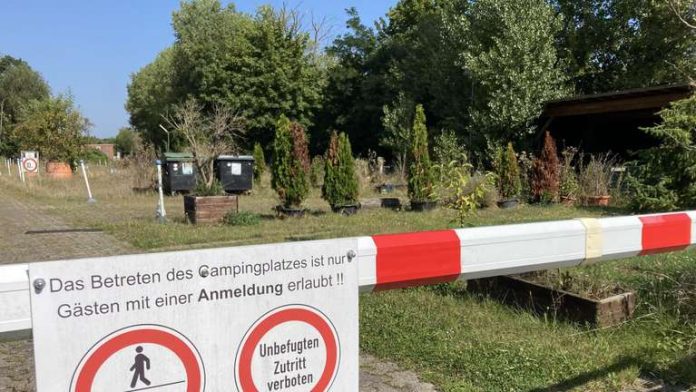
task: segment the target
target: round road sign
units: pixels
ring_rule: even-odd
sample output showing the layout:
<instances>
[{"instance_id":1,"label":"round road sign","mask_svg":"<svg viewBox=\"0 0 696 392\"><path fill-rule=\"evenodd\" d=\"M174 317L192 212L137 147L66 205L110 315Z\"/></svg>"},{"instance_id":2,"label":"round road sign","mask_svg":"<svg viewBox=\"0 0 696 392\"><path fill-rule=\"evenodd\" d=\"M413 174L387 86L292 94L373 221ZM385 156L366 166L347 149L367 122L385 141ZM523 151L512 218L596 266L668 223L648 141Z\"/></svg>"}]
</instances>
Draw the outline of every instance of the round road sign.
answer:
<instances>
[{"instance_id":1,"label":"round road sign","mask_svg":"<svg viewBox=\"0 0 696 392\"><path fill-rule=\"evenodd\" d=\"M37 170L38 166L38 165L35 159L31 158L25 158L23 161L23 167L26 172L33 172Z\"/></svg>"},{"instance_id":2,"label":"round road sign","mask_svg":"<svg viewBox=\"0 0 696 392\"><path fill-rule=\"evenodd\" d=\"M172 329L157 325L136 325L118 330L101 339L86 353L75 370L71 382L70 392L89 392L99 390L115 390L130 391L166 387L168 391L195 392L203 392L205 388L205 371L199 352L184 335Z\"/></svg>"}]
</instances>

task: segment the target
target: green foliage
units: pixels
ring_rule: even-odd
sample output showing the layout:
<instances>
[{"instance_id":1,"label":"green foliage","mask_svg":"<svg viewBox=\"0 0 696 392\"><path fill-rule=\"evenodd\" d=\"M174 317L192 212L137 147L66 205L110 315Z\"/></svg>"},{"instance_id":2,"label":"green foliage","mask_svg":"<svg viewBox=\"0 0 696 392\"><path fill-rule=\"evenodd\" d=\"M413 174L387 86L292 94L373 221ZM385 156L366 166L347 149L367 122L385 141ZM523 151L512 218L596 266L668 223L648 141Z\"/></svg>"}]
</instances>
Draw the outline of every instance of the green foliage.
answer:
<instances>
[{"instance_id":1,"label":"green foliage","mask_svg":"<svg viewBox=\"0 0 696 392\"><path fill-rule=\"evenodd\" d=\"M461 145L456 133L450 130L443 130L441 134L435 137L433 151L435 160L439 165L448 164L451 162L456 162L460 164L466 164L468 161L468 156L465 147Z\"/></svg>"},{"instance_id":2,"label":"green foliage","mask_svg":"<svg viewBox=\"0 0 696 392\"><path fill-rule=\"evenodd\" d=\"M325 176L325 162L322 156L316 156L311 160L310 171L310 182L313 187L317 188L322 187Z\"/></svg>"},{"instance_id":3,"label":"green foliage","mask_svg":"<svg viewBox=\"0 0 696 392\"><path fill-rule=\"evenodd\" d=\"M268 6L261 6L254 15L238 12L232 4L223 7L219 0L194 0L181 3L180 9L173 14L172 22L176 39L172 47L163 51L154 62L133 75L129 89L129 101L127 107L131 115L131 123L151 141L162 147L166 136L159 127L160 117L175 105L190 97L195 98L207 109L220 105L242 108L248 121L249 141L267 144L271 141L275 122L280 114L288 115L305 125L311 124L313 114L320 102L323 79L319 66L312 51L314 44L308 33L302 31L300 24L301 16L294 10L286 8L276 10ZM179 138L172 141L172 147L183 140Z\"/></svg>"},{"instance_id":4,"label":"green foliage","mask_svg":"<svg viewBox=\"0 0 696 392\"><path fill-rule=\"evenodd\" d=\"M345 133L338 134L334 131L331 137L329 147L326 152L325 161L325 170L324 184L322 188L322 196L332 207L336 207L356 204L358 197L358 181L350 142Z\"/></svg>"},{"instance_id":5,"label":"green foliage","mask_svg":"<svg viewBox=\"0 0 696 392\"><path fill-rule=\"evenodd\" d=\"M58 96L52 98L30 101L21 113L19 122L13 130L10 137L20 149L31 150L38 150L41 157L48 161L57 161L71 163L78 158L83 148L85 134L90 122L83 117L75 107L71 98L64 96Z\"/></svg>"},{"instance_id":6,"label":"green foliage","mask_svg":"<svg viewBox=\"0 0 696 392\"><path fill-rule=\"evenodd\" d=\"M408 181L408 192L410 200L419 202L432 200L434 193L433 194L434 177L428 149L428 134L426 126L426 119L423 106L419 104L416 109L411 136Z\"/></svg>"},{"instance_id":7,"label":"green foliage","mask_svg":"<svg viewBox=\"0 0 696 392\"><path fill-rule=\"evenodd\" d=\"M129 128L121 128L115 138L113 139L116 149L125 155L130 155L134 152L136 141L136 133L133 129Z\"/></svg>"},{"instance_id":8,"label":"green foliage","mask_svg":"<svg viewBox=\"0 0 696 392\"><path fill-rule=\"evenodd\" d=\"M224 217L223 222L228 225L235 226L253 226L258 225L261 221L261 215L250 212L243 211L241 212L230 212Z\"/></svg>"},{"instance_id":9,"label":"green foliage","mask_svg":"<svg viewBox=\"0 0 696 392\"><path fill-rule=\"evenodd\" d=\"M497 141L504 140L525 141L536 129L535 119L541 114L544 102L569 94L555 48L555 37L561 27L561 19L546 0L525 0L519 1L497 0L481 0L474 3L464 23L466 49L460 54L464 69L471 74L476 84L476 103L470 110L471 118L470 131L479 134L479 139Z\"/></svg>"},{"instance_id":10,"label":"green foliage","mask_svg":"<svg viewBox=\"0 0 696 392\"><path fill-rule=\"evenodd\" d=\"M497 152L496 162L497 178L497 184L499 195L502 199L512 199L519 196L521 188L520 171L515 152L513 148L512 143L508 143L507 148L504 150L500 147Z\"/></svg>"},{"instance_id":11,"label":"green foliage","mask_svg":"<svg viewBox=\"0 0 696 392\"><path fill-rule=\"evenodd\" d=\"M380 141L380 145L387 148L395 155L404 169L408 164L408 154L411 147L415 105L413 101L401 93L393 103L389 106L385 105L383 108L382 124L385 131Z\"/></svg>"},{"instance_id":12,"label":"green foliage","mask_svg":"<svg viewBox=\"0 0 696 392\"><path fill-rule=\"evenodd\" d=\"M671 1L617 0L554 0L554 4L566 22L558 36L557 46L564 59L567 74L571 76L578 93L586 94L683 82L688 76L696 74L696 49L694 45L694 32L680 21L670 7Z\"/></svg>"},{"instance_id":13,"label":"green foliage","mask_svg":"<svg viewBox=\"0 0 696 392\"><path fill-rule=\"evenodd\" d=\"M574 166L574 162L577 151L575 148L567 148L562 153L563 160L560 167L559 182L560 180L559 189L559 194L561 198L572 199L576 198L578 196L579 188L578 176Z\"/></svg>"},{"instance_id":14,"label":"green foliage","mask_svg":"<svg viewBox=\"0 0 696 392\"><path fill-rule=\"evenodd\" d=\"M632 207L637 210L655 210L690 209L696 206L696 94L686 99L674 102L660 112L661 124L643 130L660 141L659 146L641 152L638 160L630 168L631 177L629 183L632 193Z\"/></svg>"},{"instance_id":15,"label":"green foliage","mask_svg":"<svg viewBox=\"0 0 696 392\"><path fill-rule=\"evenodd\" d=\"M79 154L79 158L86 162L95 163L100 163L106 162L110 159L102 152L95 148L87 147Z\"/></svg>"},{"instance_id":16,"label":"green foliage","mask_svg":"<svg viewBox=\"0 0 696 392\"><path fill-rule=\"evenodd\" d=\"M534 160L532 170L531 183L532 200L538 202L557 202L559 195L559 187L560 183L559 166L556 144L548 130L545 135L543 148L539 157Z\"/></svg>"},{"instance_id":17,"label":"green foliage","mask_svg":"<svg viewBox=\"0 0 696 392\"><path fill-rule=\"evenodd\" d=\"M277 193L284 207L299 207L308 195L309 191L309 167L307 142L304 130L297 122L291 122L286 116L281 116L277 123L275 139L273 145L272 186Z\"/></svg>"},{"instance_id":18,"label":"green foliage","mask_svg":"<svg viewBox=\"0 0 696 392\"><path fill-rule=\"evenodd\" d=\"M254 180L259 181L266 169L266 164L265 157L263 149L259 143L255 143L253 151L254 163Z\"/></svg>"},{"instance_id":19,"label":"green foliage","mask_svg":"<svg viewBox=\"0 0 696 392\"><path fill-rule=\"evenodd\" d=\"M204 181L197 181L196 187L193 189L192 194L194 196L204 197L209 196L217 196L224 195L225 192L219 180L215 179L209 184Z\"/></svg>"},{"instance_id":20,"label":"green foliage","mask_svg":"<svg viewBox=\"0 0 696 392\"><path fill-rule=\"evenodd\" d=\"M496 176L492 173L488 173L473 175L470 173L472 168L470 164L461 164L454 161L449 162L451 163L437 165L437 171L441 173L441 177L435 188L438 196L444 205L457 211L460 225L464 225L466 219L474 213L481 207L489 203L488 198L492 189L494 189Z\"/></svg>"}]
</instances>

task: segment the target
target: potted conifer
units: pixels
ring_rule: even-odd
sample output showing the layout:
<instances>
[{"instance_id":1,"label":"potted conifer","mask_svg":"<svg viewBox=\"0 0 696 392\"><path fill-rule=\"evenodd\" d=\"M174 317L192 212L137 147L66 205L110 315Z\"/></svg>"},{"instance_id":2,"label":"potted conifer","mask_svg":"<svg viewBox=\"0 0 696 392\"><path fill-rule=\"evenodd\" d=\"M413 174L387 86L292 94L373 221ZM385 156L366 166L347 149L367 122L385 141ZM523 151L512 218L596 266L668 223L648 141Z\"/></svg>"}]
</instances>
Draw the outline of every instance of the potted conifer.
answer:
<instances>
[{"instance_id":1,"label":"potted conifer","mask_svg":"<svg viewBox=\"0 0 696 392\"><path fill-rule=\"evenodd\" d=\"M435 208L437 202L434 198L434 177L428 149L428 144L426 123L426 119L423 106L419 104L416 106L416 110L411 138L408 177L408 193L412 210L417 211L426 211Z\"/></svg>"},{"instance_id":2,"label":"potted conifer","mask_svg":"<svg viewBox=\"0 0 696 392\"><path fill-rule=\"evenodd\" d=\"M300 207L308 195L310 187L309 182L309 173L310 165L307 138L304 128L298 122L292 122L284 115L277 121L275 138L273 146L272 187L278 193L281 203L276 209L280 215L300 217L304 216L305 210Z\"/></svg>"},{"instance_id":3,"label":"potted conifer","mask_svg":"<svg viewBox=\"0 0 696 392\"><path fill-rule=\"evenodd\" d=\"M266 165L264 153L263 149L259 143L255 143L253 151L254 163L253 172L255 181L260 182L262 176L266 169Z\"/></svg>"},{"instance_id":4,"label":"potted conifer","mask_svg":"<svg viewBox=\"0 0 696 392\"><path fill-rule=\"evenodd\" d=\"M499 147L496 159L497 179L498 192L501 199L497 203L500 208L512 208L518 205L519 201L519 196L521 188L520 171L515 152L513 148L512 143L508 143L506 150Z\"/></svg>"},{"instance_id":5,"label":"potted conifer","mask_svg":"<svg viewBox=\"0 0 696 392\"><path fill-rule=\"evenodd\" d=\"M560 178L560 165L555 141L548 131L545 135L543 148L539 157L534 160L532 169L531 188L533 200L537 202L549 203L558 201L559 196Z\"/></svg>"},{"instance_id":6,"label":"potted conifer","mask_svg":"<svg viewBox=\"0 0 696 392\"><path fill-rule=\"evenodd\" d=\"M335 130L331 136L330 143L325 155L324 166L325 168L324 183L322 187L322 196L331 206L333 212L340 213L344 215L352 215L358 212L359 206L357 201L358 197L358 184L350 142L345 133L338 134Z\"/></svg>"}]
</instances>

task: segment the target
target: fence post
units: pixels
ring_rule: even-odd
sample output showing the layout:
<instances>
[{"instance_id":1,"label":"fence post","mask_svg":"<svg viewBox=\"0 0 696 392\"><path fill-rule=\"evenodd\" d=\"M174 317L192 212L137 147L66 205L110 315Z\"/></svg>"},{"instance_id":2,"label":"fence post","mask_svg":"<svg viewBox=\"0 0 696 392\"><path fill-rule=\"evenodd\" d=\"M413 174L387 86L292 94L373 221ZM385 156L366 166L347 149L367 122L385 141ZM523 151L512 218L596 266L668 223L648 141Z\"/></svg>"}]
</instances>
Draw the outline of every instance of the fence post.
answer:
<instances>
[{"instance_id":1,"label":"fence post","mask_svg":"<svg viewBox=\"0 0 696 392\"><path fill-rule=\"evenodd\" d=\"M11 161L10 159L6 159L6 163L5 161L7 167L8 175L9 176L11 176Z\"/></svg>"},{"instance_id":2,"label":"fence post","mask_svg":"<svg viewBox=\"0 0 696 392\"><path fill-rule=\"evenodd\" d=\"M18 172L19 176L19 177L24 184L25 182L25 178L23 168L22 166L21 159L17 159Z\"/></svg>"},{"instance_id":3,"label":"fence post","mask_svg":"<svg viewBox=\"0 0 696 392\"><path fill-rule=\"evenodd\" d=\"M95 203L96 201L97 200L93 198L90 186L85 167L84 162L84 160L80 160L80 163L82 171L86 186L88 194L88 203Z\"/></svg>"},{"instance_id":4,"label":"fence post","mask_svg":"<svg viewBox=\"0 0 696 392\"><path fill-rule=\"evenodd\" d=\"M161 160L156 160L155 163L157 168L158 188L159 198L158 205L156 213L157 218L161 224L166 222L166 213L164 203L163 193L162 178Z\"/></svg>"}]
</instances>

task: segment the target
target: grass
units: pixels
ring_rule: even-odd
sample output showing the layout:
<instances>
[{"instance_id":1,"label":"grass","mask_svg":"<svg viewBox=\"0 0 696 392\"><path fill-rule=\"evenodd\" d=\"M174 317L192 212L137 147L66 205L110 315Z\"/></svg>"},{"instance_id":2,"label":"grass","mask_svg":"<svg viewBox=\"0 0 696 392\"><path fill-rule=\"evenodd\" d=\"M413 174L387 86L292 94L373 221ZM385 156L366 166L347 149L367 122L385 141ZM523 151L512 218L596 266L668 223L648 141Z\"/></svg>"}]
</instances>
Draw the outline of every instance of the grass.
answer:
<instances>
[{"instance_id":1,"label":"grass","mask_svg":"<svg viewBox=\"0 0 696 392\"><path fill-rule=\"evenodd\" d=\"M366 295L361 296L361 349L414 370L443 391L616 391L632 384L639 376L696 386L696 254L691 251L602 263L591 266L560 271L576 288L617 285L638 292L639 302L635 319L615 328L599 330L554 320L552 316L535 316L488 299L467 294L460 283ZM87 205L84 185L79 178L62 182L34 179L24 186L14 178L0 177L4 192L28 196L48 212L63 216L78 226L101 228L145 251L327 238L455 227L458 220L456 212L442 208L430 213L399 212L381 209L361 211L357 216L345 217L332 214L315 189L306 205L313 213L304 219L277 220L272 210L277 201L266 179L253 195L241 198L241 210L260 216L258 224L247 226L218 225L193 226L183 223L183 200L179 197L167 197L165 203L169 218L169 224L157 224L155 218L156 194L137 195L131 194L128 172L107 173L105 168L93 168L92 186L98 204ZM585 209L556 206L523 206L513 210L485 209L468 219L465 225L474 226L561 219L624 213L620 210Z\"/></svg>"}]
</instances>

